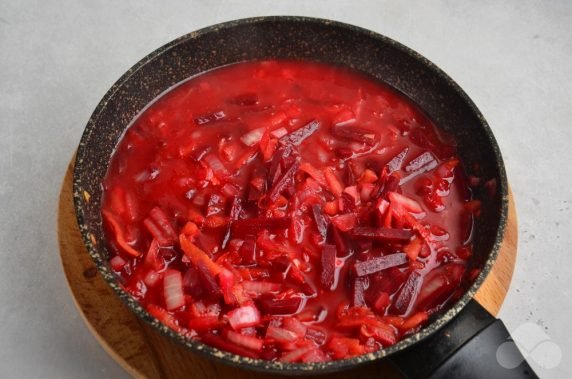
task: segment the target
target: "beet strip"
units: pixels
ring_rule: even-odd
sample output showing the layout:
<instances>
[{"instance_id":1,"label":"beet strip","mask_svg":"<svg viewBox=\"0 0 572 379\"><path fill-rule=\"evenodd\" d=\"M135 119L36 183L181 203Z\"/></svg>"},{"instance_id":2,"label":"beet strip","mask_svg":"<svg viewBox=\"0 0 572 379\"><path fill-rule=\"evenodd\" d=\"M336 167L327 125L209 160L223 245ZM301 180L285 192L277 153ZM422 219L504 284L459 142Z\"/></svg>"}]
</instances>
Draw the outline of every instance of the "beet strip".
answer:
<instances>
[{"instance_id":1,"label":"beet strip","mask_svg":"<svg viewBox=\"0 0 572 379\"><path fill-rule=\"evenodd\" d=\"M390 173L391 173L400 169L401 169L404 160L407 153L409 149L408 147L405 147L402 151L392 158L386 165Z\"/></svg>"},{"instance_id":2,"label":"beet strip","mask_svg":"<svg viewBox=\"0 0 572 379\"><path fill-rule=\"evenodd\" d=\"M324 288L327 289L332 290L333 288L335 277L336 249L335 245L324 245L322 252L321 259L322 272L321 273L321 282Z\"/></svg>"},{"instance_id":3,"label":"beet strip","mask_svg":"<svg viewBox=\"0 0 572 379\"><path fill-rule=\"evenodd\" d=\"M399 229L380 227L376 228L372 227L356 227L350 231L351 235L358 238L377 240L383 241L406 242L410 240L414 234L412 230L406 229Z\"/></svg>"},{"instance_id":4,"label":"beet strip","mask_svg":"<svg viewBox=\"0 0 572 379\"><path fill-rule=\"evenodd\" d=\"M316 120L312 120L312 121L281 138L280 138L279 142L284 145L290 144L293 145L298 146L305 140L318 130L320 126L320 122Z\"/></svg>"},{"instance_id":5,"label":"beet strip","mask_svg":"<svg viewBox=\"0 0 572 379\"><path fill-rule=\"evenodd\" d=\"M366 280L365 278L357 277L359 278L355 278L352 291L353 301L353 306L356 307L362 307L366 305L364 294L366 286Z\"/></svg>"},{"instance_id":6,"label":"beet strip","mask_svg":"<svg viewBox=\"0 0 572 379\"><path fill-rule=\"evenodd\" d=\"M410 161L405 167L405 171L409 173L417 171L424 167L428 165L436 163L436 159L431 152L425 152Z\"/></svg>"},{"instance_id":7,"label":"beet strip","mask_svg":"<svg viewBox=\"0 0 572 379\"><path fill-rule=\"evenodd\" d=\"M215 278L204 262L199 261L196 266L199 272L199 275L202 280L203 289L208 293L210 298L216 298L221 294L221 290Z\"/></svg>"},{"instance_id":8,"label":"beet strip","mask_svg":"<svg viewBox=\"0 0 572 379\"><path fill-rule=\"evenodd\" d=\"M329 221L324 214L320 205L316 204L315 203L312 207L312 212L315 223L318 231L321 237L325 240L327 236L327 231L329 223Z\"/></svg>"},{"instance_id":9,"label":"beet strip","mask_svg":"<svg viewBox=\"0 0 572 379\"><path fill-rule=\"evenodd\" d=\"M332 127L332 134L337 137L343 139L364 143L370 146L374 145L375 141L376 133L372 131L363 128L352 126L348 126L336 125Z\"/></svg>"},{"instance_id":10,"label":"beet strip","mask_svg":"<svg viewBox=\"0 0 572 379\"><path fill-rule=\"evenodd\" d=\"M374 258L370 260L364 261L357 261L354 265L354 271L358 277L369 275L392 267L398 266L407 262L407 255L404 253L396 253L394 254L388 255Z\"/></svg>"},{"instance_id":11,"label":"beet strip","mask_svg":"<svg viewBox=\"0 0 572 379\"><path fill-rule=\"evenodd\" d=\"M423 276L417 271L413 271L409 276L400 291L392 307L394 311L401 315L407 314L412 307L419 293L420 288L423 281Z\"/></svg>"},{"instance_id":12,"label":"beet strip","mask_svg":"<svg viewBox=\"0 0 572 379\"><path fill-rule=\"evenodd\" d=\"M335 226L331 225L330 230L331 238L336 246L337 250L340 254L345 254L342 256L347 257L353 255L355 251L355 249L353 245L345 233L343 233L336 228Z\"/></svg>"},{"instance_id":13,"label":"beet strip","mask_svg":"<svg viewBox=\"0 0 572 379\"><path fill-rule=\"evenodd\" d=\"M277 149L273 155L268 169L267 178L267 183L269 187L273 185L280 177L281 171L282 173L281 166L281 162L288 158L292 153L292 145L288 145L281 148Z\"/></svg>"},{"instance_id":14,"label":"beet strip","mask_svg":"<svg viewBox=\"0 0 572 379\"><path fill-rule=\"evenodd\" d=\"M269 192L269 198L274 202L276 201L282 192L290 187L293 187L295 183L295 175L299 168L300 164L297 159L290 167L288 170L286 170L280 179L276 181L276 182Z\"/></svg>"},{"instance_id":15,"label":"beet strip","mask_svg":"<svg viewBox=\"0 0 572 379\"><path fill-rule=\"evenodd\" d=\"M234 221L238 220L241 212L242 212L242 203L241 199L237 196L236 195L233 199L230 211L230 216L231 222Z\"/></svg>"}]
</instances>

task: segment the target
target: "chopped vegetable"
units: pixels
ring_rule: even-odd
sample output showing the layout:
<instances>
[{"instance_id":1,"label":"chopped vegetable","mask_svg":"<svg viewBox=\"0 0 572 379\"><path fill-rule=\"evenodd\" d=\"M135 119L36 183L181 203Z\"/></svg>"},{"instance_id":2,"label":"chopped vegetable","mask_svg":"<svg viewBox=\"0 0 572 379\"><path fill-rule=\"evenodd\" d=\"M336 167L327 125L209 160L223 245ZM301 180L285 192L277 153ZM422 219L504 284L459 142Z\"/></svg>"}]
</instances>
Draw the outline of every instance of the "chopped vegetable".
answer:
<instances>
[{"instance_id":1,"label":"chopped vegetable","mask_svg":"<svg viewBox=\"0 0 572 379\"><path fill-rule=\"evenodd\" d=\"M258 324L260 321L260 314L257 308L252 304L243 306L230 311L227 315L229 323L234 330L238 330L242 328L259 325Z\"/></svg>"}]
</instances>

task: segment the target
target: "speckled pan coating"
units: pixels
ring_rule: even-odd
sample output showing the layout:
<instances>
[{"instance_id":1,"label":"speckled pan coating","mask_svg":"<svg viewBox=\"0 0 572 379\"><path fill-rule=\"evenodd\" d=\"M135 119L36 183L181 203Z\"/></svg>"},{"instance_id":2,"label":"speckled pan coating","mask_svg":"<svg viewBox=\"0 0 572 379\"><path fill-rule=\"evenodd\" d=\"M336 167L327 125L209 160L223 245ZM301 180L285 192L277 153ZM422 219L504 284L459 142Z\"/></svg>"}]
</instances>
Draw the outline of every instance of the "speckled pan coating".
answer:
<instances>
[{"instance_id":1,"label":"speckled pan coating","mask_svg":"<svg viewBox=\"0 0 572 379\"><path fill-rule=\"evenodd\" d=\"M137 63L112 86L98 105L87 124L77 151L73 181L74 200L78 223L86 246L101 275L131 310L163 334L179 342L194 351L226 363L249 369L295 375L338 371L383 358L401 350L427 337L440 328L461 311L475 294L494 264L502 241L507 217L508 192L506 176L501 154L488 124L471 100L451 78L424 57L395 41L370 31L353 26L327 20L301 17L262 17L233 21L209 27L183 36L158 49ZM108 253L104 246L100 211L101 185L115 146L132 119L151 101L171 86L188 77L220 66L242 61L269 58L305 59L347 66L366 73L392 86L412 99L440 126L456 137L459 145L459 154L468 173L496 180L498 193L491 199L484 191L476 193L476 197L483 201L482 214L477 223L473 264L484 267L475 282L461 299L449 310L433 318L431 323L419 332L390 347L377 352L349 359L324 363L300 364L272 362L247 358L222 351L184 337L167 328L154 318L120 287L107 262Z\"/></svg>"}]
</instances>

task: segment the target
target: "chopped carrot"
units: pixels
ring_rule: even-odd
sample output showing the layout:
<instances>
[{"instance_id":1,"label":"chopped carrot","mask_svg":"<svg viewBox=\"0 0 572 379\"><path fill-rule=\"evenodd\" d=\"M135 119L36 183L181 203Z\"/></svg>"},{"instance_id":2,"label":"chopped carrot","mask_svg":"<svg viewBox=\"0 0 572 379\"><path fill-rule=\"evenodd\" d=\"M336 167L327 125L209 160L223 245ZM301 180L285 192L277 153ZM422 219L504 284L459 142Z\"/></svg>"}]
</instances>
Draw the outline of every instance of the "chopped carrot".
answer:
<instances>
[{"instance_id":1,"label":"chopped carrot","mask_svg":"<svg viewBox=\"0 0 572 379\"><path fill-rule=\"evenodd\" d=\"M186 256L190 259L193 264L197 265L200 263L204 264L208 271L214 276L218 275L222 271L222 267L217 264L203 251L195 245L189 240L185 234L180 234L179 239L180 244L183 251Z\"/></svg>"}]
</instances>

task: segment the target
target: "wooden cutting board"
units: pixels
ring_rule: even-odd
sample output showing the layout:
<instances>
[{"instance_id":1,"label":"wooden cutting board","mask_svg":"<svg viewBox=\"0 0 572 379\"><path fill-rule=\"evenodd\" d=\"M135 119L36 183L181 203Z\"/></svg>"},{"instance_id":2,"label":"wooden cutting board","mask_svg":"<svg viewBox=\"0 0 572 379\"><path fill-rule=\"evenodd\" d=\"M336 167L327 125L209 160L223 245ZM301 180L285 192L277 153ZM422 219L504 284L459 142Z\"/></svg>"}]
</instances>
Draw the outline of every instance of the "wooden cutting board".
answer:
<instances>
[{"instance_id":1,"label":"wooden cutting board","mask_svg":"<svg viewBox=\"0 0 572 379\"><path fill-rule=\"evenodd\" d=\"M188 378L221 378L244 379L281 378L272 375L247 371L217 363L196 354L164 337L138 319L119 299L100 276L83 243L75 216L72 192L72 179L73 165L70 163L62 185L58 211L58 233L60 253L65 274L76 305L87 326L105 350L119 364L134 378L161 378L165 379ZM517 238L517 221L514 203L511 194L509 206L509 215L506 233L497 262L476 296L476 300L495 316L498 312L509 288L516 258ZM337 374L328 375L329 378L349 378L355 379L370 378L399 378L400 376L388 362L379 362Z\"/></svg>"}]
</instances>

